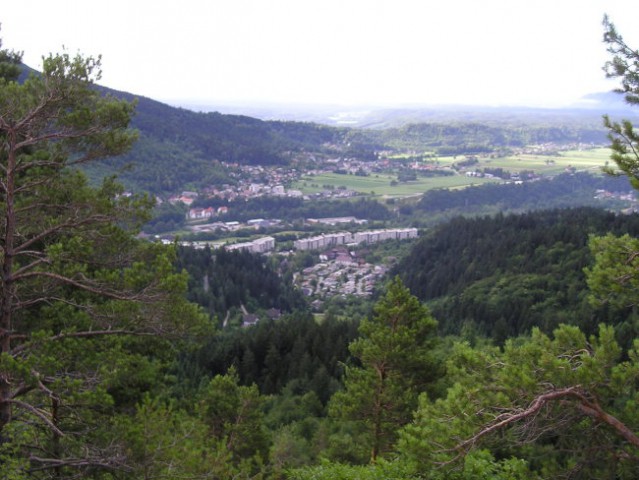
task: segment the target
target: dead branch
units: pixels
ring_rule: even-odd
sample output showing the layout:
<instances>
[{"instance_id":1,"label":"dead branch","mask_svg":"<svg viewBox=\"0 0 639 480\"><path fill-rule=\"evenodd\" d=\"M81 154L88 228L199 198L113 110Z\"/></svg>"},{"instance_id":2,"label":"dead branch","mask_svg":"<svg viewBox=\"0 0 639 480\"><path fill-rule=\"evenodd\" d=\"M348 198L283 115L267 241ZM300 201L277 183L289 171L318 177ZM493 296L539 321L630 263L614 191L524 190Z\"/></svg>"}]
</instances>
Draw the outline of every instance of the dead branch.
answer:
<instances>
[{"instance_id":1,"label":"dead branch","mask_svg":"<svg viewBox=\"0 0 639 480\"><path fill-rule=\"evenodd\" d=\"M13 404L28 411L42 420L57 436L64 437L65 435L48 417L46 413L39 409L25 402L18 400L13 398L3 400L7 403Z\"/></svg>"},{"instance_id":2,"label":"dead branch","mask_svg":"<svg viewBox=\"0 0 639 480\"><path fill-rule=\"evenodd\" d=\"M109 329L107 330L95 330L75 332L62 333L48 337L42 341L46 342L57 341L72 338L85 338L105 336L156 336L156 333L152 332L142 332L131 330L120 329L114 330ZM12 349L11 353L14 357L31 347L31 344L25 343Z\"/></svg>"},{"instance_id":3,"label":"dead branch","mask_svg":"<svg viewBox=\"0 0 639 480\"><path fill-rule=\"evenodd\" d=\"M484 437L521 421L526 421L528 426L533 424L543 408L548 404L555 401L563 401L566 407L568 402L577 408L582 414L610 427L630 444L639 449L639 437L629 427L612 415L604 411L602 407L577 385L554 390L543 393L534 398L528 407L507 413L500 414L493 423L486 426L470 438L458 444L454 449L458 453L457 457L464 455ZM537 438L534 434L531 438Z\"/></svg>"}]
</instances>

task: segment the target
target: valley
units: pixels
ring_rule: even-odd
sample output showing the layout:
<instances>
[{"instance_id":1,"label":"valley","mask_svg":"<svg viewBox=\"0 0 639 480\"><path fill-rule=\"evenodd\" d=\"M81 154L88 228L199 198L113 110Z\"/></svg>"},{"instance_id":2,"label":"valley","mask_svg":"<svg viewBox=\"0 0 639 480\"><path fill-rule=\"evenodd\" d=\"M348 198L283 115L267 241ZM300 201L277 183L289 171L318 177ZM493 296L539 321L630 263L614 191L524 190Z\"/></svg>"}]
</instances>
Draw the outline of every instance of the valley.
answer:
<instances>
[{"instance_id":1,"label":"valley","mask_svg":"<svg viewBox=\"0 0 639 480\"><path fill-rule=\"evenodd\" d=\"M42 57L41 72L24 66L22 51L0 50L0 477L13 480L93 479L101 480L176 479L301 480L450 480L635 479L639 470L639 137L630 120L639 101L639 52L628 47L606 15L603 38L612 57L604 66L607 76L620 78L624 100L597 93L564 108L335 105L322 107L243 104L243 109L183 108L100 86L102 58L66 52ZM282 41L249 76L240 73L246 56L230 49L255 30L265 44L273 24L242 9L223 48L237 63L213 77L203 67L217 62L210 42L204 64L192 63L182 44L225 25L210 20L197 36L179 36L180 56L163 48L162 77L183 90L191 79L205 79L209 91L223 77L269 92L268 76L294 63L296 88L306 89L330 59L307 52L278 66L275 53L290 53L310 32L322 47L341 29L328 29L334 16L349 32L361 23L363 9L324 4L310 15L305 4L294 35ZM391 14L404 6L388 4L387 17L356 42L326 50L331 58L346 52L349 66L366 66L365 57L375 60L361 89L389 72L406 85L416 79L421 92L440 97L429 81L450 78L464 81L462 95L485 83L500 87L469 62L475 45L463 44L466 69L452 68L451 55L428 64L428 77L421 82L400 59L410 50L392 48ZM561 70L541 71L523 49L525 69L514 71L516 57L499 49L500 61L490 68L519 90L538 73L553 83ZM571 50L557 40L575 16L552 9L562 28L542 30L554 45L542 55ZM163 8L141 14L128 4L119 18L135 20L135 31ZM426 50L427 27L396 35ZM346 64L330 71L341 90L350 76ZM434 45L454 52L455 42L441 36ZM465 27L477 42L488 29L469 16L484 32ZM174 25L188 6L178 5L170 21ZM300 68L307 58L313 61L313 77ZM140 63L129 40L125 57ZM320 30L306 29L326 11ZM36 40L45 27L23 29ZM554 104L544 89L538 105ZM502 22L494 32L503 37L510 25ZM535 34L549 16L541 10ZM51 10L47 23L64 24ZM449 29L463 19L455 10ZM137 79L132 65L124 78ZM82 22L94 31L101 22ZM379 62L386 50L393 61ZM407 57L413 67L427 64ZM148 36L154 49L160 38Z\"/></svg>"}]
</instances>

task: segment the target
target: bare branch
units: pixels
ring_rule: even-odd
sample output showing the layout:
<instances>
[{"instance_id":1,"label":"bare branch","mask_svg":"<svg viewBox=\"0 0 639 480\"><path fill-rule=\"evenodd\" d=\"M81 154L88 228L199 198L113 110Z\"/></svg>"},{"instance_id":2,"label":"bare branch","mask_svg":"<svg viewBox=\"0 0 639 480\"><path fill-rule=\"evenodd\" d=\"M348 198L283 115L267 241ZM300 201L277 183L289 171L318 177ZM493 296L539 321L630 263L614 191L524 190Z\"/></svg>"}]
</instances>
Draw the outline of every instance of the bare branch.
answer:
<instances>
[{"instance_id":1,"label":"bare branch","mask_svg":"<svg viewBox=\"0 0 639 480\"><path fill-rule=\"evenodd\" d=\"M113 220L110 216L102 214L94 214L89 216L85 217L80 220L73 221L69 220L62 222L44 230L15 248L13 252L18 253L36 243L62 230L67 229L77 228L84 225L88 225L100 223L107 223Z\"/></svg>"},{"instance_id":2,"label":"bare branch","mask_svg":"<svg viewBox=\"0 0 639 480\"><path fill-rule=\"evenodd\" d=\"M497 416L494 422L486 426L470 438L460 443L453 450L460 452L456 458L466 453L484 437L521 421L533 422L547 404L555 401L568 399L577 400L576 404L570 403L583 414L611 427L629 443L639 449L639 437L622 422L613 416L604 411L598 403L589 398L579 385L546 392L536 396L527 408L504 413Z\"/></svg>"},{"instance_id":3,"label":"bare branch","mask_svg":"<svg viewBox=\"0 0 639 480\"><path fill-rule=\"evenodd\" d=\"M33 463L39 464L39 466L29 468L30 472L34 472L64 467L72 467L76 468L89 467L96 467L109 470L117 470L130 471L130 467L126 466L123 457L113 458L67 458L65 459L40 457L35 455L30 455L29 460Z\"/></svg>"},{"instance_id":4,"label":"bare branch","mask_svg":"<svg viewBox=\"0 0 639 480\"><path fill-rule=\"evenodd\" d=\"M120 291L113 290L95 283L85 278L78 280L59 274L53 272L43 271L34 271L30 272L24 272L20 275L13 276L13 280L18 281L30 278L49 278L91 293L94 293L103 297L118 300L138 300L142 297L141 293L123 293Z\"/></svg>"},{"instance_id":5,"label":"bare branch","mask_svg":"<svg viewBox=\"0 0 639 480\"><path fill-rule=\"evenodd\" d=\"M37 259L30 263L25 265L19 269L15 271L14 278L15 280L15 276L19 276L30 270L31 270L39 265L44 264L49 264L51 263L50 259L46 258L37 258Z\"/></svg>"},{"instance_id":6,"label":"bare branch","mask_svg":"<svg viewBox=\"0 0 639 480\"><path fill-rule=\"evenodd\" d=\"M103 126L96 126L98 127L88 128L84 130L69 129L68 131L61 130L26 139L16 144L15 149L18 150L52 140L71 140L83 138L109 130Z\"/></svg>"},{"instance_id":7,"label":"bare branch","mask_svg":"<svg viewBox=\"0 0 639 480\"><path fill-rule=\"evenodd\" d=\"M39 409L25 402L18 400L14 398L3 399L3 402L13 404L22 408L28 411L33 414L39 418L58 436L63 437L64 433L49 419L46 413Z\"/></svg>"},{"instance_id":8,"label":"bare branch","mask_svg":"<svg viewBox=\"0 0 639 480\"><path fill-rule=\"evenodd\" d=\"M42 341L46 341L44 342L58 341L70 338L86 338L104 336L125 336L123 335L132 336L155 336L155 333L121 329L114 330L107 329L105 330L92 330L77 332L70 332L62 333L48 337ZM14 357L29 349L33 345L26 343L14 348L11 353Z\"/></svg>"}]
</instances>

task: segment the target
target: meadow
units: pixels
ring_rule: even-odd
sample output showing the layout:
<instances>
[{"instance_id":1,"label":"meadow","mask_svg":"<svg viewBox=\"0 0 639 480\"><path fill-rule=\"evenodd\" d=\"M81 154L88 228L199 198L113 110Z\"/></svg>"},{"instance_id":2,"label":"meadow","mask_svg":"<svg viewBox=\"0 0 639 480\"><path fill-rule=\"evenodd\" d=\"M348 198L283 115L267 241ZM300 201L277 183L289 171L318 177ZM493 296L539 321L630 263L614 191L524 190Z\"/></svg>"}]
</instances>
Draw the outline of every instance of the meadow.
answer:
<instances>
[{"instance_id":1,"label":"meadow","mask_svg":"<svg viewBox=\"0 0 639 480\"><path fill-rule=\"evenodd\" d=\"M302 176L300 180L292 185L292 188L301 190L305 194L311 194L330 189L346 189L366 194L388 198L416 196L432 189L445 188L449 189L460 188L492 182L499 182L503 180L468 176L466 172L500 168L511 173L518 173L524 171L532 171L539 176L554 176L572 169L576 171L587 171L594 174L600 173L602 167L606 165L609 159L610 151L606 148L595 148L597 149L564 151L553 155L539 154L519 154L500 158L477 157L478 163L458 170L454 176L423 177L418 175L417 179L406 182L399 182L396 173L374 173L368 176L358 176L349 174L327 173ZM452 167L466 158L458 156L456 157L437 157L439 167Z\"/></svg>"},{"instance_id":2,"label":"meadow","mask_svg":"<svg viewBox=\"0 0 639 480\"><path fill-rule=\"evenodd\" d=\"M569 168L573 168L579 171L587 171L593 173L599 173L602 167L606 165L610 155L610 151L607 147L587 150L574 150L566 151L553 155L531 154L523 154L507 157L491 159L480 159L479 168L501 168L513 172L519 172L523 170L533 170L537 175L548 176L556 175L564 172Z\"/></svg>"},{"instance_id":3,"label":"meadow","mask_svg":"<svg viewBox=\"0 0 639 480\"><path fill-rule=\"evenodd\" d=\"M365 177L345 174L325 173L319 175L305 176L292 187L300 190L306 194L311 194L330 189L346 189L374 196L381 196L389 198L420 195L428 190L436 188L460 188L490 182L495 182L495 180L479 178L468 178L464 175L459 175L440 177L418 177L416 181L397 182L397 175L389 173L385 174L372 174Z\"/></svg>"}]
</instances>

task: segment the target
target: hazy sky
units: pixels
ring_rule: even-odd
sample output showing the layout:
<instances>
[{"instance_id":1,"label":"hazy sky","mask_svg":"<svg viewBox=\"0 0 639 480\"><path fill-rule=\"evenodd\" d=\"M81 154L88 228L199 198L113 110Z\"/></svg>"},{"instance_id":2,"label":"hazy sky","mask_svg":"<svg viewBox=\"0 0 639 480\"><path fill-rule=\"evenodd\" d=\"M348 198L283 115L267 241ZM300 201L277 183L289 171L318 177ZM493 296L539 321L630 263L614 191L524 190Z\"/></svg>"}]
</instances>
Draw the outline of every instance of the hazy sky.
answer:
<instances>
[{"instance_id":1,"label":"hazy sky","mask_svg":"<svg viewBox=\"0 0 639 480\"><path fill-rule=\"evenodd\" d=\"M412 103L552 106L571 102L588 93L611 90L617 83L605 79L601 67L608 57L602 40L602 17L607 12L628 43L639 48L639 0L184 0L178 1L6 0L0 8L1 37L6 48L24 51L24 62L37 69L43 55L63 50L103 56L103 85L171 103L194 101L201 103L269 101L291 103L318 103L394 105Z\"/></svg>"}]
</instances>

